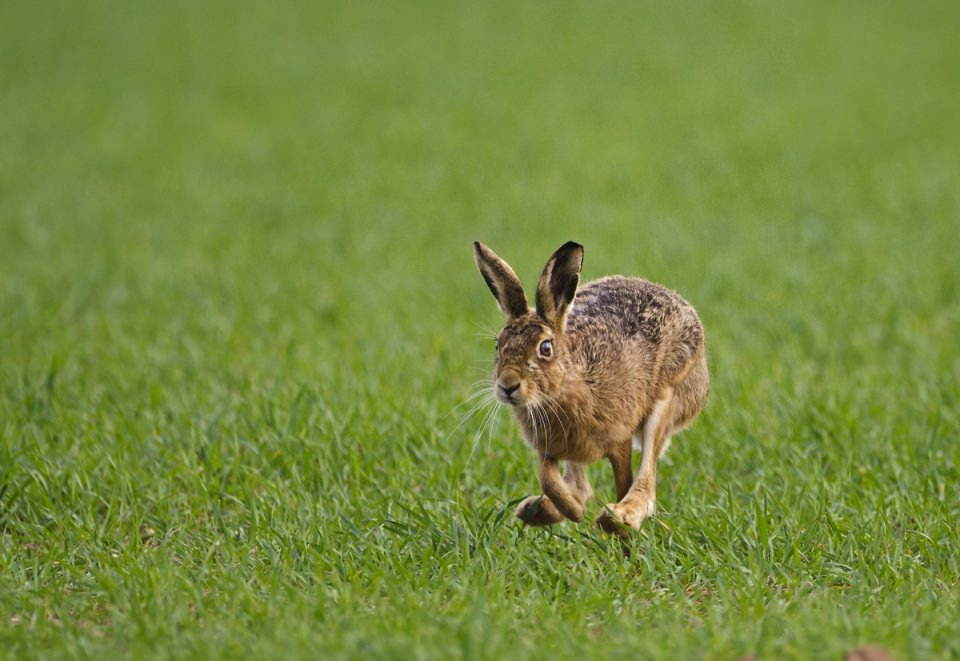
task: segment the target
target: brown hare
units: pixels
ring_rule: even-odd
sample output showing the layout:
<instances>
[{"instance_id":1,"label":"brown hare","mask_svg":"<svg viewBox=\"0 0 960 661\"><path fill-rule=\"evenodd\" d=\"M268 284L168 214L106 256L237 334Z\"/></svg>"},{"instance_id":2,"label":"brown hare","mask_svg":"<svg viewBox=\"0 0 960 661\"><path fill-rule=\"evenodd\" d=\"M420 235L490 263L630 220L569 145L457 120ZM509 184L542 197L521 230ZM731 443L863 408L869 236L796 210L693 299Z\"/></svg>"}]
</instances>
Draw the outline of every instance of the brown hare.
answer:
<instances>
[{"instance_id":1,"label":"brown hare","mask_svg":"<svg viewBox=\"0 0 960 661\"><path fill-rule=\"evenodd\" d=\"M606 506L595 522L606 532L624 535L624 524L638 529L644 519L655 511L657 460L669 443L672 434L689 424L702 411L709 381L702 324L693 308L674 291L638 278L609 275L578 288L584 247L571 241L559 248L546 264L536 290L535 309L530 309L521 283L509 265L480 242L473 243L477 265L507 321L498 335L493 387L498 401L512 406L524 436L539 456L542 494L528 497L518 505L515 515L527 525L538 526L584 518L584 506L593 494L584 466L606 457L613 469L618 502ZM635 476L632 467L632 447L635 443L642 451L641 465ZM561 476L559 461L566 462Z\"/></svg>"}]
</instances>

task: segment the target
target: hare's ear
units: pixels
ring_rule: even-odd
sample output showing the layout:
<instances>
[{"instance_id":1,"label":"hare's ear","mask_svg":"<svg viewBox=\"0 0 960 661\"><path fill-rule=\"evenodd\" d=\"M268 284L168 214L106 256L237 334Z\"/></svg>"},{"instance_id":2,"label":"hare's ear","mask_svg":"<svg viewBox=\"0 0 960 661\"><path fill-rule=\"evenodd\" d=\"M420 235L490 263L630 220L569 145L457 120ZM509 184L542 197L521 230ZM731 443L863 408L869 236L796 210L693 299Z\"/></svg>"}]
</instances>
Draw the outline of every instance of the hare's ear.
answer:
<instances>
[{"instance_id":1,"label":"hare's ear","mask_svg":"<svg viewBox=\"0 0 960 661\"><path fill-rule=\"evenodd\" d=\"M563 332L567 310L574 299L579 281L583 257L583 245L570 241L561 246L551 257L545 267L538 284L536 296L536 310L557 332Z\"/></svg>"},{"instance_id":2,"label":"hare's ear","mask_svg":"<svg viewBox=\"0 0 960 661\"><path fill-rule=\"evenodd\" d=\"M521 282L509 265L491 250L476 240L474 246L474 254L477 265L486 283L493 294L502 312L508 321L524 315L528 310L527 300Z\"/></svg>"}]
</instances>

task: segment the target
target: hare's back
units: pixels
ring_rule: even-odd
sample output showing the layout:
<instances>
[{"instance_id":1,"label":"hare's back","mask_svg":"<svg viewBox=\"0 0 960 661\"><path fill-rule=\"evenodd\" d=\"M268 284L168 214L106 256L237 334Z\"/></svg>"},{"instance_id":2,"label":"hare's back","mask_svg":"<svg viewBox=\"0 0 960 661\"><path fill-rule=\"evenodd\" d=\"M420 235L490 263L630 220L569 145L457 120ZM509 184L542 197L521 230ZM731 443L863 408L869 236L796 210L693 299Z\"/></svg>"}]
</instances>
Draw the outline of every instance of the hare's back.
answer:
<instances>
[{"instance_id":1,"label":"hare's back","mask_svg":"<svg viewBox=\"0 0 960 661\"><path fill-rule=\"evenodd\" d=\"M567 321L567 329L590 335L602 332L610 342L612 335L624 340L638 340L656 345L666 344L685 348L692 355L703 341L703 330L695 309L675 292L661 285L638 278L619 276L609 276L585 284L578 291Z\"/></svg>"}]
</instances>

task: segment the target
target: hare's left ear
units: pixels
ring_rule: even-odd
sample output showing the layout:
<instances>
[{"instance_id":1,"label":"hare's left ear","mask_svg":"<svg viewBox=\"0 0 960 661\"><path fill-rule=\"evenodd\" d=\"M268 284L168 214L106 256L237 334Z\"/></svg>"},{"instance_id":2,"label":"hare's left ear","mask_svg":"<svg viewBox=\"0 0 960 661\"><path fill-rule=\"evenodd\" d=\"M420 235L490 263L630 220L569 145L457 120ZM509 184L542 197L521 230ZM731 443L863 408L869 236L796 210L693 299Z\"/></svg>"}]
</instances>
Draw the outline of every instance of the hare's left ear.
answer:
<instances>
[{"instance_id":1,"label":"hare's left ear","mask_svg":"<svg viewBox=\"0 0 960 661\"><path fill-rule=\"evenodd\" d=\"M583 257L583 245L570 241L561 246L551 257L545 267L538 284L536 295L536 310L550 325L555 332L562 333L564 329L567 310L574 299L579 281Z\"/></svg>"}]
</instances>

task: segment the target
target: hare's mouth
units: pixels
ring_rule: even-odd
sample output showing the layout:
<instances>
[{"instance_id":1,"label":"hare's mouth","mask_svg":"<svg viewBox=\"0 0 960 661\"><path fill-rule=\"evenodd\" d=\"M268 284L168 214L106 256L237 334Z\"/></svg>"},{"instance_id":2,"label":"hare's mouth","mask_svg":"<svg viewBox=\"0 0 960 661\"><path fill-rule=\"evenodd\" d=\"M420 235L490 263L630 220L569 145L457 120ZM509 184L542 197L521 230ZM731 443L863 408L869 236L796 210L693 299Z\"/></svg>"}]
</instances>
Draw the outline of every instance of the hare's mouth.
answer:
<instances>
[{"instance_id":1,"label":"hare's mouth","mask_svg":"<svg viewBox=\"0 0 960 661\"><path fill-rule=\"evenodd\" d=\"M521 385L520 381L503 383L498 381L495 387L495 394L498 400L502 402L507 403L513 406L518 406L521 402Z\"/></svg>"}]
</instances>

